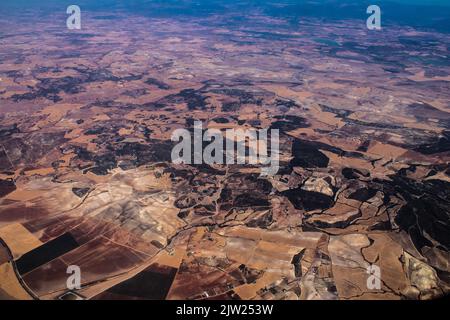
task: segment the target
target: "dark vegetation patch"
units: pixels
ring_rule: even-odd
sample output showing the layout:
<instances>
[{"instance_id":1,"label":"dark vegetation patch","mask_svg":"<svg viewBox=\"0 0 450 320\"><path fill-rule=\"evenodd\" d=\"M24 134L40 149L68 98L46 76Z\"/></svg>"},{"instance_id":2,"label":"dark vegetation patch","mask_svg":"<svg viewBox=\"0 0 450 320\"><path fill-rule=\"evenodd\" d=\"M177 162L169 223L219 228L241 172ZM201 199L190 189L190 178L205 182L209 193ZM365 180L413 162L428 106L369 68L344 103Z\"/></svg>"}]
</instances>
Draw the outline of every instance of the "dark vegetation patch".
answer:
<instances>
[{"instance_id":1,"label":"dark vegetation patch","mask_svg":"<svg viewBox=\"0 0 450 320\"><path fill-rule=\"evenodd\" d=\"M343 109L339 109L328 106L327 105L319 104L319 107L320 105L322 111L327 112L329 112L335 114L337 117L342 118L346 118L354 112L352 111Z\"/></svg>"},{"instance_id":2,"label":"dark vegetation patch","mask_svg":"<svg viewBox=\"0 0 450 320\"><path fill-rule=\"evenodd\" d=\"M374 225L369 228L370 231L387 231L392 230L392 226L389 220L385 220L387 221L381 221Z\"/></svg>"},{"instance_id":3,"label":"dark vegetation patch","mask_svg":"<svg viewBox=\"0 0 450 320\"><path fill-rule=\"evenodd\" d=\"M87 170L97 175L107 175L109 170L110 170L117 167L117 161L114 155L112 154L105 154L101 155L94 155L92 160L97 164L93 167Z\"/></svg>"},{"instance_id":4,"label":"dark vegetation patch","mask_svg":"<svg viewBox=\"0 0 450 320\"><path fill-rule=\"evenodd\" d=\"M303 276L302 275L301 261L303 257L306 250L307 249L302 249L300 252L293 256L291 263L294 267L294 271L295 277L299 278Z\"/></svg>"},{"instance_id":5,"label":"dark vegetation patch","mask_svg":"<svg viewBox=\"0 0 450 320\"><path fill-rule=\"evenodd\" d=\"M390 194L398 193L406 200L406 204L400 209L395 218L395 223L403 230L408 232L414 244L419 250L425 246L434 247L432 240L437 241L442 249L449 252L450 246L450 183L440 180L436 180L416 181L405 177L402 172L398 174L390 177L393 181L383 181L383 188L385 193L390 192Z\"/></svg>"},{"instance_id":6,"label":"dark vegetation patch","mask_svg":"<svg viewBox=\"0 0 450 320\"><path fill-rule=\"evenodd\" d=\"M431 118L442 119L450 119L450 113L445 112L438 109L426 103L412 103L407 106L407 112L413 115L419 120L427 119Z\"/></svg>"},{"instance_id":7,"label":"dark vegetation patch","mask_svg":"<svg viewBox=\"0 0 450 320\"><path fill-rule=\"evenodd\" d=\"M290 162L290 167L297 167L295 166L306 168L326 168L329 162L329 158L324 154L320 152L318 148L312 144L303 140L295 139L292 146L292 152L293 158Z\"/></svg>"},{"instance_id":8,"label":"dark vegetation patch","mask_svg":"<svg viewBox=\"0 0 450 320\"><path fill-rule=\"evenodd\" d=\"M370 199L376 195L377 191L376 189L368 188L361 188L350 194L348 198L351 199L357 200L363 202L364 202Z\"/></svg>"},{"instance_id":9,"label":"dark vegetation patch","mask_svg":"<svg viewBox=\"0 0 450 320\"><path fill-rule=\"evenodd\" d=\"M270 129L278 129L282 132L286 132L294 130L300 128L306 128L310 127L310 126L309 122L305 118L292 115L284 115L280 116L275 116L276 121L272 122Z\"/></svg>"},{"instance_id":10,"label":"dark vegetation patch","mask_svg":"<svg viewBox=\"0 0 450 320\"><path fill-rule=\"evenodd\" d=\"M91 188L78 188L74 187L73 189L72 187L72 192L76 195L81 198L86 194L87 194L90 189Z\"/></svg>"},{"instance_id":11,"label":"dark vegetation patch","mask_svg":"<svg viewBox=\"0 0 450 320\"><path fill-rule=\"evenodd\" d=\"M345 118L344 121L348 124L361 126L365 127L369 127L381 129L401 129L405 127L399 125L393 124L384 123L368 122L355 119L353 119Z\"/></svg>"},{"instance_id":12,"label":"dark vegetation patch","mask_svg":"<svg viewBox=\"0 0 450 320\"><path fill-rule=\"evenodd\" d=\"M370 176L370 172L364 173L359 170L354 168L349 168L347 167L342 169L342 175L347 179L359 179L359 175L363 176L364 177L368 177Z\"/></svg>"},{"instance_id":13,"label":"dark vegetation patch","mask_svg":"<svg viewBox=\"0 0 450 320\"><path fill-rule=\"evenodd\" d=\"M45 98L56 103L62 100L58 95L62 92L69 94L76 94L85 91L83 85L88 83L110 81L118 82L119 81L127 81L138 80L143 77L140 75L133 75L121 77L114 76L111 72L106 69L101 69L93 70L86 67L75 67L74 70L80 73L78 77L72 76L67 76L59 78L38 78L39 82L30 92L22 94L15 94L11 97L13 101L18 102L25 100L33 100L39 98Z\"/></svg>"},{"instance_id":14,"label":"dark vegetation patch","mask_svg":"<svg viewBox=\"0 0 450 320\"><path fill-rule=\"evenodd\" d=\"M65 133L63 132L48 133L44 132L34 132L22 137L6 139L2 144L7 153L7 158L5 154L5 159L8 160L5 164L9 168L2 167L1 169L8 170L11 165L9 162L10 159L13 165L19 165L19 164L31 166L35 165L36 161L40 160L46 156L50 152L62 146L67 141L64 137ZM2 159L2 151L0 148L0 159ZM4 160L0 160L0 163L3 164Z\"/></svg>"},{"instance_id":15,"label":"dark vegetation patch","mask_svg":"<svg viewBox=\"0 0 450 320\"><path fill-rule=\"evenodd\" d=\"M218 117L211 120L214 121L214 122L223 124L225 123L229 123L230 121L229 119L222 117Z\"/></svg>"},{"instance_id":16,"label":"dark vegetation patch","mask_svg":"<svg viewBox=\"0 0 450 320\"><path fill-rule=\"evenodd\" d=\"M207 106L208 105L206 101L208 97L203 95L201 91L193 89L185 89L176 94L168 95L157 102L165 106L165 105L169 103L176 103L174 104L182 103L186 103L189 110L206 110Z\"/></svg>"},{"instance_id":17,"label":"dark vegetation patch","mask_svg":"<svg viewBox=\"0 0 450 320\"><path fill-rule=\"evenodd\" d=\"M0 179L0 198L5 196L10 193L16 190L16 187L14 182L12 179L8 179L2 180L4 179Z\"/></svg>"},{"instance_id":18,"label":"dark vegetation patch","mask_svg":"<svg viewBox=\"0 0 450 320\"><path fill-rule=\"evenodd\" d=\"M80 85L85 81L81 78L70 76L60 78L48 78L40 79L40 83L31 92L22 94L15 94L11 97L13 101L18 102L24 100L33 100L39 98L45 98L52 101L56 103L57 102L63 100L57 95L61 92L68 94L74 94L82 92L84 90Z\"/></svg>"},{"instance_id":19,"label":"dark vegetation patch","mask_svg":"<svg viewBox=\"0 0 450 320\"><path fill-rule=\"evenodd\" d=\"M167 162L171 161L172 141L149 140L149 144L144 144L136 142L120 142L108 145L108 149L101 154L89 152L85 148L76 146L72 147L80 160L94 162L94 166L88 168L83 171L87 172L89 171L99 175L104 175L108 174L108 171L117 167L120 160L125 157L127 161L122 165L119 166L124 170L137 167L145 164L159 162Z\"/></svg>"},{"instance_id":20,"label":"dark vegetation patch","mask_svg":"<svg viewBox=\"0 0 450 320\"><path fill-rule=\"evenodd\" d=\"M251 119L247 121L248 124L253 127L259 127L261 125L261 121L259 120L253 119Z\"/></svg>"},{"instance_id":21,"label":"dark vegetation patch","mask_svg":"<svg viewBox=\"0 0 450 320\"><path fill-rule=\"evenodd\" d=\"M79 245L73 236L69 233L64 233L64 234L38 247L23 255L16 261L16 265L19 273L23 275L53 260L78 247Z\"/></svg>"},{"instance_id":22,"label":"dark vegetation patch","mask_svg":"<svg viewBox=\"0 0 450 320\"><path fill-rule=\"evenodd\" d=\"M413 150L426 155L441 153L450 151L450 131L445 131L441 134L443 135L436 136L433 138L431 142L428 142L420 145L414 148L413 149Z\"/></svg>"},{"instance_id":23,"label":"dark vegetation patch","mask_svg":"<svg viewBox=\"0 0 450 320\"><path fill-rule=\"evenodd\" d=\"M270 207L268 196L272 190L272 186L270 182L264 179L259 179L257 175L253 174L245 175L239 175L229 177L224 188L223 188L218 202L221 206L221 210L228 210L234 208L263 207Z\"/></svg>"},{"instance_id":24,"label":"dark vegetation patch","mask_svg":"<svg viewBox=\"0 0 450 320\"><path fill-rule=\"evenodd\" d=\"M296 209L308 211L319 209L324 210L330 208L335 204L333 198L324 194L312 191L307 191L299 188L287 190L282 192L282 195L286 196Z\"/></svg>"},{"instance_id":25,"label":"dark vegetation patch","mask_svg":"<svg viewBox=\"0 0 450 320\"><path fill-rule=\"evenodd\" d=\"M229 273L232 277L239 281L240 284L243 284L248 283L246 284L254 283L257 279L261 277L264 272L260 270L254 269L249 267L244 264L242 264L236 269L235 269Z\"/></svg>"},{"instance_id":26,"label":"dark vegetation patch","mask_svg":"<svg viewBox=\"0 0 450 320\"><path fill-rule=\"evenodd\" d=\"M162 90L167 90L171 88L169 85L155 78L148 78L145 82L146 84L153 85Z\"/></svg>"},{"instance_id":27,"label":"dark vegetation patch","mask_svg":"<svg viewBox=\"0 0 450 320\"><path fill-rule=\"evenodd\" d=\"M357 151L363 152L367 152L370 145L371 140L365 140L357 149Z\"/></svg>"},{"instance_id":28,"label":"dark vegetation patch","mask_svg":"<svg viewBox=\"0 0 450 320\"><path fill-rule=\"evenodd\" d=\"M297 108L302 107L293 101L292 100L276 99L275 103L276 107L281 108L289 109L290 108Z\"/></svg>"},{"instance_id":29,"label":"dark vegetation patch","mask_svg":"<svg viewBox=\"0 0 450 320\"><path fill-rule=\"evenodd\" d=\"M252 219L246 223L246 227L247 226L251 228L256 228L267 229L273 221L273 214L271 210L262 215Z\"/></svg>"},{"instance_id":30,"label":"dark vegetation patch","mask_svg":"<svg viewBox=\"0 0 450 320\"><path fill-rule=\"evenodd\" d=\"M251 104L262 105L263 99L262 97L257 97L254 93L240 89L234 88L220 88L218 89L212 89L211 91L212 93L221 94L231 97L239 99L239 103L242 104Z\"/></svg>"},{"instance_id":31,"label":"dark vegetation patch","mask_svg":"<svg viewBox=\"0 0 450 320\"><path fill-rule=\"evenodd\" d=\"M343 150L337 147L332 146L321 142L315 141L311 141L300 139L294 139L292 146L292 154L293 158L290 162L290 166L293 167L297 166L305 168L323 168L327 167L329 162L329 158L324 154L320 150L331 152L343 157L360 158L364 158L364 155L358 152L351 152Z\"/></svg>"},{"instance_id":32,"label":"dark vegetation patch","mask_svg":"<svg viewBox=\"0 0 450 320\"><path fill-rule=\"evenodd\" d=\"M194 212L196 216L202 216L204 217L209 216L213 216L216 212L216 207L213 205L198 205L194 207Z\"/></svg>"},{"instance_id":33,"label":"dark vegetation patch","mask_svg":"<svg viewBox=\"0 0 450 320\"><path fill-rule=\"evenodd\" d=\"M148 90L144 88L139 89L129 90L128 90L123 93L126 97L127 96L135 98L139 97L148 93Z\"/></svg>"},{"instance_id":34,"label":"dark vegetation patch","mask_svg":"<svg viewBox=\"0 0 450 320\"><path fill-rule=\"evenodd\" d=\"M186 195L184 195L179 198L175 200L174 204L176 208L180 209L184 209L189 208L195 205L195 199L192 198Z\"/></svg>"},{"instance_id":35,"label":"dark vegetation patch","mask_svg":"<svg viewBox=\"0 0 450 320\"><path fill-rule=\"evenodd\" d=\"M0 129L0 137L6 137L11 135L15 133L19 133L20 131L17 126L17 124L12 124L14 125L5 126L1 126Z\"/></svg>"},{"instance_id":36,"label":"dark vegetation patch","mask_svg":"<svg viewBox=\"0 0 450 320\"><path fill-rule=\"evenodd\" d=\"M173 144L172 141L167 141L153 140L147 145L142 144L138 143L121 143L120 149L117 149L117 155L120 156L125 155L134 157L136 166L139 166L147 163L158 162L171 162L171 152Z\"/></svg>"},{"instance_id":37,"label":"dark vegetation patch","mask_svg":"<svg viewBox=\"0 0 450 320\"><path fill-rule=\"evenodd\" d=\"M239 110L241 106L241 103L239 102L225 102L223 103L222 104L222 111L225 112L235 112Z\"/></svg>"},{"instance_id":38,"label":"dark vegetation patch","mask_svg":"<svg viewBox=\"0 0 450 320\"><path fill-rule=\"evenodd\" d=\"M131 278L112 287L92 299L97 300L164 300L168 293L177 272L177 269L172 267L159 265L160 264L154 264L143 271Z\"/></svg>"}]
</instances>

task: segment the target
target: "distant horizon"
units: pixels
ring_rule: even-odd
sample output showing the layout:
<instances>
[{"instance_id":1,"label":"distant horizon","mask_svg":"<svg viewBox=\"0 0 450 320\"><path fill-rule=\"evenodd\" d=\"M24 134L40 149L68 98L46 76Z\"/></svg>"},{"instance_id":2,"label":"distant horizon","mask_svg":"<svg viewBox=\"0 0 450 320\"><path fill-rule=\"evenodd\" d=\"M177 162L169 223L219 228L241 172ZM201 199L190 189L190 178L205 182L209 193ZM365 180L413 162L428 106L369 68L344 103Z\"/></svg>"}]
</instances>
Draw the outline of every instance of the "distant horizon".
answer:
<instances>
[{"instance_id":1,"label":"distant horizon","mask_svg":"<svg viewBox=\"0 0 450 320\"><path fill-rule=\"evenodd\" d=\"M300 1L292 0L271 1L263 0L232 1L218 0L198 0L194 1L184 0L138 0L130 1L102 0L98 1L84 0L73 1L69 0L45 0L31 3L25 0L0 1L0 23L3 19L2 15L8 11L7 17L20 17L22 9L36 10L43 17L50 13L54 13L57 8L61 8L61 12L65 13L64 8L73 4L77 4L85 11L111 12L122 11L147 17L195 17L199 18L214 15L220 15L229 13L234 14L233 7L238 8L238 12L257 13L262 13L268 16L284 19L293 24L297 23L300 19L312 17L332 21L364 19L368 16L366 10L369 5L375 4L381 6L383 25L394 24L413 27L419 30L432 30L450 34L450 2L441 0L426 1L422 0L380 0L376 1L368 0L361 1L339 0L326 0L318 1L304 0ZM0 29L0 33L6 31Z\"/></svg>"}]
</instances>

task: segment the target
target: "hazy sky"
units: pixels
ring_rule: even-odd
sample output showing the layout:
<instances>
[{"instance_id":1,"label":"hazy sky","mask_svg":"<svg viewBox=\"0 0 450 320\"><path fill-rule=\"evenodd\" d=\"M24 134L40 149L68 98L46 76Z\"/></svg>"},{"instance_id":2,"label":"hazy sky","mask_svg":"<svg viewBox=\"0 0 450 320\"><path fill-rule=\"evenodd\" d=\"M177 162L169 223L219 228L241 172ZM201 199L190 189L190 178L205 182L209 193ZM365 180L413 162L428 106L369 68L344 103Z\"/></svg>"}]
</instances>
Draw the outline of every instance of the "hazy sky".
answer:
<instances>
[{"instance_id":1,"label":"hazy sky","mask_svg":"<svg viewBox=\"0 0 450 320\"><path fill-rule=\"evenodd\" d=\"M450 0L391 0L392 2L396 2L404 4L408 4L427 5L435 5L446 6L450 6Z\"/></svg>"},{"instance_id":2,"label":"hazy sky","mask_svg":"<svg viewBox=\"0 0 450 320\"><path fill-rule=\"evenodd\" d=\"M112 11L120 9L146 16L155 16L176 17L181 15L198 17L212 14L233 13L251 13L254 8L265 14L295 21L304 17L317 17L323 19L337 20L342 19L362 19L366 17L366 9L368 5L376 4L381 6L383 22L389 22L421 28L428 28L445 32L450 32L450 0L0 0L0 20L5 15L21 15L22 8L38 8L41 14L50 13L56 10L63 12L68 5L75 4L79 5L83 10L90 11L100 10L105 11Z\"/></svg>"}]
</instances>

